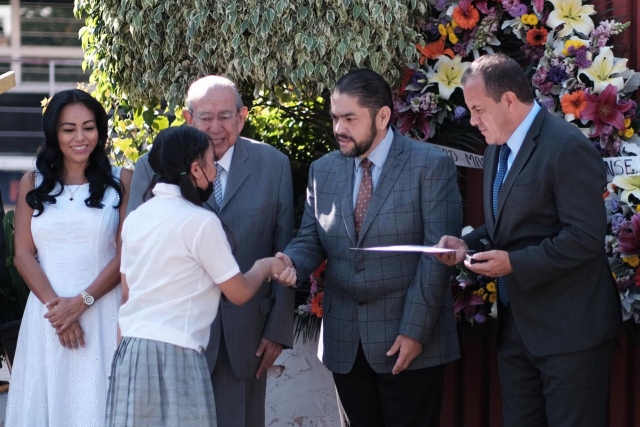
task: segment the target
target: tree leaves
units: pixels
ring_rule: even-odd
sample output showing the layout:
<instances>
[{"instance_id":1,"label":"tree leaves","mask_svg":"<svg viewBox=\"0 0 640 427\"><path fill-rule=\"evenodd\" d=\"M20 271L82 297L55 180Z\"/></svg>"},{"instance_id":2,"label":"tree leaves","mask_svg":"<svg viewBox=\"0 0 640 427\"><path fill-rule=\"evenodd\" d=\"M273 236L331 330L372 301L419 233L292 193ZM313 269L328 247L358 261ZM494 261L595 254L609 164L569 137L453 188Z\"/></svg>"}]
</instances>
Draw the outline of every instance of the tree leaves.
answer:
<instances>
[{"instance_id":1,"label":"tree leaves","mask_svg":"<svg viewBox=\"0 0 640 427\"><path fill-rule=\"evenodd\" d=\"M112 97L111 103L118 99L126 99L129 104L137 107L156 105L164 98L171 110L182 104L188 84L204 74L224 74L233 80L249 85L255 93L282 84L292 84L294 93L311 96L328 87L353 67L367 67L379 72L393 84L399 77L398 67L415 59L412 48L415 37L414 28L428 6L428 0L263 0L227 1L185 0L76 0L76 15L86 17L86 26L81 35L87 65L93 68L92 82Z\"/></svg>"}]
</instances>

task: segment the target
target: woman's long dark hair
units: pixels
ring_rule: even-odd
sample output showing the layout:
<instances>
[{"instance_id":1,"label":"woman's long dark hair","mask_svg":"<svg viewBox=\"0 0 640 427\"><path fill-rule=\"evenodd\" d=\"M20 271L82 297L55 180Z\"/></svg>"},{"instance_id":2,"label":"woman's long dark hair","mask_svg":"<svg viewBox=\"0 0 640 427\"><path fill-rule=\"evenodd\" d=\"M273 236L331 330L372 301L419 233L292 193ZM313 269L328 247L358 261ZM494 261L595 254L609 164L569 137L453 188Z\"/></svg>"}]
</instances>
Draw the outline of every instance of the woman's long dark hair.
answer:
<instances>
[{"instance_id":1,"label":"woman's long dark hair","mask_svg":"<svg viewBox=\"0 0 640 427\"><path fill-rule=\"evenodd\" d=\"M74 89L62 91L53 96L49 102L43 117L43 127L45 135L45 141L36 159L36 169L42 176L42 182L35 188L27 193L26 198L27 204L36 212L34 216L40 216L43 212L45 203L56 204L56 197L60 196L64 190L64 183L61 175L64 164L64 156L60 148L58 139L59 119L63 108L72 104L82 104L94 113L96 126L99 136L98 143L90 155L84 174L89 184L89 196L85 201L86 206L92 208L103 208L102 201L107 187L112 187L118 193L119 201L115 208L119 207L122 199L124 190L119 180L113 176L111 166L107 156L105 148L108 134L108 119L105 110L98 101L82 90ZM57 193L51 194L57 183L60 187Z\"/></svg>"},{"instance_id":2,"label":"woman's long dark hair","mask_svg":"<svg viewBox=\"0 0 640 427\"><path fill-rule=\"evenodd\" d=\"M209 139L206 134L191 126L180 126L166 129L160 132L156 137L149 155L149 164L154 171L159 182L178 185L184 198L194 204L200 206L202 205L199 192L189 173L193 161L205 162L205 154L210 145Z\"/></svg>"}]
</instances>

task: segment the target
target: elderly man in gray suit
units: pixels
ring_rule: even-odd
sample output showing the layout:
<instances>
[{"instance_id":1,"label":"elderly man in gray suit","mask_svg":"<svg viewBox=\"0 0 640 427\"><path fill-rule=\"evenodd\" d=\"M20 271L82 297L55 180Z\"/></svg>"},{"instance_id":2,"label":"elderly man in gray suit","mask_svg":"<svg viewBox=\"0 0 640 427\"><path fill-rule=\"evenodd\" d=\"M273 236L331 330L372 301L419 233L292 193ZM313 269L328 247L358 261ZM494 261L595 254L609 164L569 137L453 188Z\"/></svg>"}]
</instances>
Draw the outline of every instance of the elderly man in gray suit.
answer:
<instances>
[{"instance_id":1,"label":"elderly man in gray suit","mask_svg":"<svg viewBox=\"0 0 640 427\"><path fill-rule=\"evenodd\" d=\"M184 115L186 122L207 134L215 150L217 174L214 183L214 193L204 207L216 212L224 225L236 259L242 271L247 271L257 259L271 256L286 246L293 234L293 192L290 165L286 156L267 144L239 137L248 114L235 85L226 78L218 76L206 76L194 82L189 88ZM219 427L253 427L265 425L266 370L271 366L284 347L292 347L294 295L290 290L275 282L265 282L253 299L241 306L235 306L223 297L220 304L219 313L212 326L210 341L205 353L211 372ZM128 209L133 210L142 203L142 197L150 182L153 174L145 154L136 164Z\"/></svg>"},{"instance_id":2,"label":"elderly man in gray suit","mask_svg":"<svg viewBox=\"0 0 640 427\"><path fill-rule=\"evenodd\" d=\"M449 269L431 257L418 254L353 250L374 246L405 244L416 245L435 245L443 234L459 233L461 226L461 204L453 161L433 146L404 137L390 126L393 105L390 87L382 77L371 70L362 69L349 72L338 81L330 96L334 131L341 150L326 155L312 164L309 176L306 207L299 235L290 243L282 257L296 265L299 277L306 277L326 259L323 327L324 363L333 374L339 398L351 427L438 427L442 399L444 364L460 357L449 282Z\"/></svg>"},{"instance_id":3,"label":"elderly man in gray suit","mask_svg":"<svg viewBox=\"0 0 640 427\"><path fill-rule=\"evenodd\" d=\"M499 367L505 427L605 427L612 341L621 327L620 301L604 249L607 220L602 195L606 182L605 167L598 152L577 128L535 103L527 77L517 63L504 55L487 55L475 61L463 76L464 96L471 113L471 123L479 128L489 145L485 151L484 172L484 207L486 223L461 239L451 236L442 237L440 247L483 250L490 244L494 249L473 255L473 263L465 261L466 266L477 273L498 278L498 329ZM443 262L451 265L463 260L462 251L441 256Z\"/></svg>"}]
</instances>

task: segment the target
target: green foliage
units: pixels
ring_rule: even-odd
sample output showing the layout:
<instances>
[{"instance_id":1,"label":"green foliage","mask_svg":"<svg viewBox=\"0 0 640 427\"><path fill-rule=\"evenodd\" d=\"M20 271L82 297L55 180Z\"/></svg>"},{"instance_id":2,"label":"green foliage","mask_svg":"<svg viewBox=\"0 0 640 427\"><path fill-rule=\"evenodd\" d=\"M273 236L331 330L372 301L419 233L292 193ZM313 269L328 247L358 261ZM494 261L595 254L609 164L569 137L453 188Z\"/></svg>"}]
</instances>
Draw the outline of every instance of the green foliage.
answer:
<instances>
[{"instance_id":1,"label":"green foliage","mask_svg":"<svg viewBox=\"0 0 640 427\"><path fill-rule=\"evenodd\" d=\"M176 109L173 115L166 109L162 110L159 106L155 108L145 108L131 109L124 107L117 108L109 122L111 133L111 156L115 163L121 165L130 165L136 162L138 158L148 150L156 135L162 130L172 126L181 126L184 122L181 109Z\"/></svg>"},{"instance_id":2,"label":"green foliage","mask_svg":"<svg viewBox=\"0 0 640 427\"><path fill-rule=\"evenodd\" d=\"M255 100L243 132L244 136L268 143L287 155L291 163L295 202L296 228L300 220L303 212L309 167L312 161L333 150L333 133L328 111L329 101L323 97L301 100L292 92L291 88L277 87L273 93L266 93Z\"/></svg>"},{"instance_id":3,"label":"green foliage","mask_svg":"<svg viewBox=\"0 0 640 427\"><path fill-rule=\"evenodd\" d=\"M250 88L256 96L262 91L289 83L298 96L313 97L333 86L335 81L351 69L365 67L375 70L394 83L399 77L397 66L417 58L414 45L416 22L427 12L427 0L236 0L216 1L194 0L75 0L75 16L86 16L86 25L81 31L86 66L93 68L92 81L101 92L111 99L126 100L131 107L155 106L164 98L172 111L182 103L189 83L198 77L210 74L224 74L241 86Z\"/></svg>"},{"instance_id":4,"label":"green foliage","mask_svg":"<svg viewBox=\"0 0 640 427\"><path fill-rule=\"evenodd\" d=\"M14 211L8 211L4 217L3 222L4 237L6 246L6 260L5 267L2 272L0 286L0 317L0 324L2 324L21 319L24 311L29 293L29 289L15 267L13 260L15 255L14 242Z\"/></svg>"}]
</instances>

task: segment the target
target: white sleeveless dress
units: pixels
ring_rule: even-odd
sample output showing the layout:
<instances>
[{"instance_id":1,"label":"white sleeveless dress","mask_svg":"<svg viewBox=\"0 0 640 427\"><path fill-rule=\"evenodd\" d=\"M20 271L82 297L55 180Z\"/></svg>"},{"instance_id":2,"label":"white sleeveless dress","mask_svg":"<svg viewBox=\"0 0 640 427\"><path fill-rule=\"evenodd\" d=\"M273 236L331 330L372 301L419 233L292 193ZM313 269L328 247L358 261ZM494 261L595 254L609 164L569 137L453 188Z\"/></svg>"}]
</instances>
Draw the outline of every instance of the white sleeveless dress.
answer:
<instances>
[{"instance_id":1,"label":"white sleeveless dress","mask_svg":"<svg viewBox=\"0 0 640 427\"><path fill-rule=\"evenodd\" d=\"M47 310L33 293L29 296L22 321L11 379L6 416L6 427L103 427L104 423L110 365L116 345L117 319L121 296L121 290L119 286L95 302L80 318L79 322L84 332L85 348L64 349L55 334L55 330L44 316ZM31 219L31 229L37 252L38 261L57 295L64 297L76 296L90 285L101 271L116 256L116 237L119 220L119 210L113 208L119 201L117 192L108 186L102 201L103 209L88 208L83 201L89 196L89 184L66 187L54 204L45 204L44 213ZM112 173L119 178L120 168L114 168ZM73 200L69 200L73 192Z\"/></svg>"}]
</instances>

